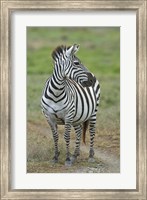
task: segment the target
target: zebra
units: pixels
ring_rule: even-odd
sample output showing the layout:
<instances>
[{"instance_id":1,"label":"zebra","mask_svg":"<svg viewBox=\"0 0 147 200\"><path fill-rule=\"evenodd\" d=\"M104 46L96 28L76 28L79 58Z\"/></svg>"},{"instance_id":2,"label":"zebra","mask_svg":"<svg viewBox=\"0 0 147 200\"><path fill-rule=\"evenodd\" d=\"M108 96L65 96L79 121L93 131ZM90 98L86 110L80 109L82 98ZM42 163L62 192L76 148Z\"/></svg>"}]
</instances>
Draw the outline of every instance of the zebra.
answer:
<instances>
[{"instance_id":1,"label":"zebra","mask_svg":"<svg viewBox=\"0 0 147 200\"><path fill-rule=\"evenodd\" d=\"M83 128L83 140L85 143L85 132L89 123L90 130L90 141L89 162L94 162L94 151L93 147L96 125L96 120L97 106L99 105L100 91L100 86L98 81L93 74L88 71L88 70L80 61L75 55L79 49L79 45L75 44L69 47L63 46L58 46L52 53L52 57L54 61L54 67L52 76L47 80L44 88L41 100L41 104L42 110L51 128L53 136L54 144L54 152L53 163L58 162L58 158L60 153L58 147L58 138L57 125L64 125L65 129L64 137L66 145L66 154L65 165L69 166L75 161L77 157L80 153L80 145L82 130ZM71 158L69 149L70 143L70 134L72 125L74 127L76 134L76 141L75 150L73 155Z\"/></svg>"}]
</instances>

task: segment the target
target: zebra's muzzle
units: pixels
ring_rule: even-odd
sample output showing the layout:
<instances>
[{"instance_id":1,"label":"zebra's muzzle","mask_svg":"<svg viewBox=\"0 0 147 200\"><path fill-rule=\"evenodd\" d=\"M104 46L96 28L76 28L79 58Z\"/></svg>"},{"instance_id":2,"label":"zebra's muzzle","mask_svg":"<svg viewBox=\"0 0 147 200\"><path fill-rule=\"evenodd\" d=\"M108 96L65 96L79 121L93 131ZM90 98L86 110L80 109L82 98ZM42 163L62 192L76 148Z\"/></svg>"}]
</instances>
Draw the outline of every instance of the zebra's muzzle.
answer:
<instances>
[{"instance_id":1,"label":"zebra's muzzle","mask_svg":"<svg viewBox=\"0 0 147 200\"><path fill-rule=\"evenodd\" d=\"M85 72L88 78L88 80L86 81L82 81L81 84L83 87L89 87L94 86L94 85L96 81L96 77L91 74L92 73L86 72Z\"/></svg>"}]
</instances>

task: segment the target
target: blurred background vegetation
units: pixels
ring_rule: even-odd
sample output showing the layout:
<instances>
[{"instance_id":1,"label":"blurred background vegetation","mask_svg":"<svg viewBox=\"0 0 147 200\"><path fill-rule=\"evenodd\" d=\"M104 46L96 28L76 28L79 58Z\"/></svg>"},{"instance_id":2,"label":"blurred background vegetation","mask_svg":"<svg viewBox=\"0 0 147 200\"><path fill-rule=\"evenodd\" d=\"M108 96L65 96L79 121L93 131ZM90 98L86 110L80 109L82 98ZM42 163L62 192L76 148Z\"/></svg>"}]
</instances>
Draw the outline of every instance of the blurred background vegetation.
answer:
<instances>
[{"instance_id":1,"label":"blurred background vegetation","mask_svg":"<svg viewBox=\"0 0 147 200\"><path fill-rule=\"evenodd\" d=\"M102 149L102 150L111 152L119 156L120 144L120 29L117 27L106 28L100 27L81 27L83 28L75 27L28 27L27 30L27 106L28 134L27 138L28 166L28 171L33 172L39 171L31 164L40 161L44 162L50 159L50 140L46 140L46 135L42 132L51 131L44 117L41 112L40 101L42 92L46 79L52 74L53 68L53 62L51 56L52 51L58 46L62 44L68 46L75 44L80 44L80 49L77 54L77 56L88 69L96 76L100 83L101 89L101 96L100 105L97 117L97 123L96 142L95 147ZM64 132L62 128L60 132Z\"/></svg>"}]
</instances>

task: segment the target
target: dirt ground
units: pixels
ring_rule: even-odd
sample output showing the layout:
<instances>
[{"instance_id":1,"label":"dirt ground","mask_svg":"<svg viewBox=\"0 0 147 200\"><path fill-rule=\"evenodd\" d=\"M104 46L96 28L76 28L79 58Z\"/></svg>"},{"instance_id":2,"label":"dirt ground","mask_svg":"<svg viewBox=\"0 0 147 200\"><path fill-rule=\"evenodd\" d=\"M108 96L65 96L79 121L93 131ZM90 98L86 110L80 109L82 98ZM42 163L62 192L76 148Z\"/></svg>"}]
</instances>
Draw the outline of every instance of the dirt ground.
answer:
<instances>
[{"instance_id":1,"label":"dirt ground","mask_svg":"<svg viewBox=\"0 0 147 200\"><path fill-rule=\"evenodd\" d=\"M120 161L119 154L114 151L114 146L107 148L101 148L97 147L98 145L97 143L95 146L95 162L93 163L88 163L89 148L88 139L88 132L87 135L87 140L86 145L82 143L81 144L81 151L80 155L77 160L71 167L67 167L64 165L65 155L65 143L63 137L63 127L59 127L59 146L60 150L59 163L55 164L52 163L51 160L53 156L53 151L54 147L53 143L52 134L48 125L41 124L39 125L31 122L28 126L28 142L27 147L28 151L28 155L27 172L30 173L119 173L120 171ZM75 139L71 134L71 143L70 141L71 152L74 152Z\"/></svg>"}]
</instances>

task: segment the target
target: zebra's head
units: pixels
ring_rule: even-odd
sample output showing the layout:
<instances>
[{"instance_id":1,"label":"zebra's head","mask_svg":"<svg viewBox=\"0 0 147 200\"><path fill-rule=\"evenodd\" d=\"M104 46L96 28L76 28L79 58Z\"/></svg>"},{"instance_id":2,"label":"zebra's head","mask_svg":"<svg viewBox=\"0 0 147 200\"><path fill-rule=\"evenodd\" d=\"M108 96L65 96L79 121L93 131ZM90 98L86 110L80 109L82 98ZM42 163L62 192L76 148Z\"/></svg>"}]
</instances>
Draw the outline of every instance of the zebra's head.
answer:
<instances>
[{"instance_id":1,"label":"zebra's head","mask_svg":"<svg viewBox=\"0 0 147 200\"><path fill-rule=\"evenodd\" d=\"M68 78L73 80L80 84L84 87L88 87L93 86L96 80L95 78L87 69L81 62L79 58L75 56L76 53L79 49L79 45L74 44L74 45L69 47L61 46L58 47L53 51L52 56L55 63L55 66L58 67L58 71L64 78Z\"/></svg>"}]
</instances>

